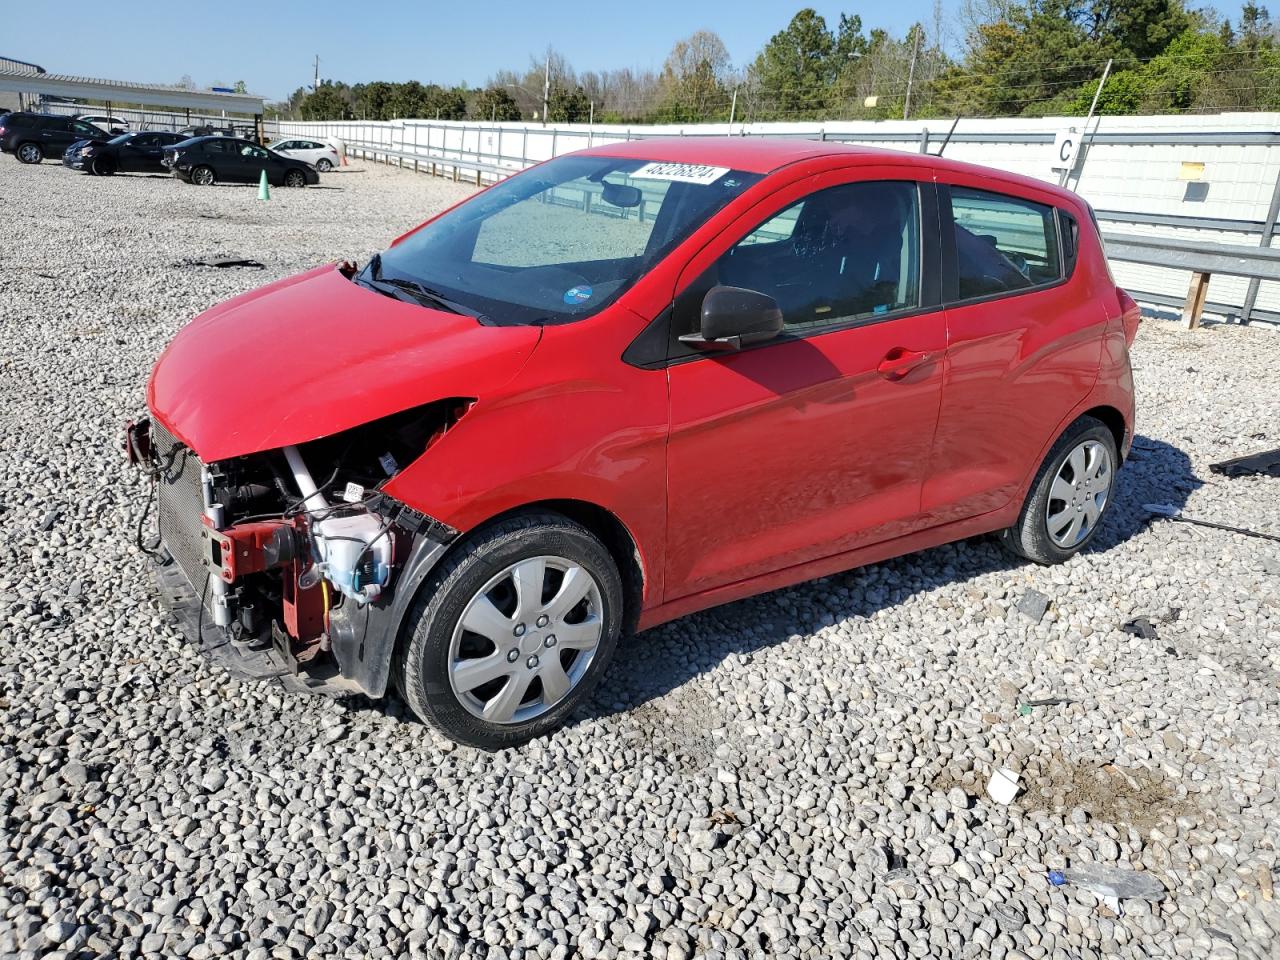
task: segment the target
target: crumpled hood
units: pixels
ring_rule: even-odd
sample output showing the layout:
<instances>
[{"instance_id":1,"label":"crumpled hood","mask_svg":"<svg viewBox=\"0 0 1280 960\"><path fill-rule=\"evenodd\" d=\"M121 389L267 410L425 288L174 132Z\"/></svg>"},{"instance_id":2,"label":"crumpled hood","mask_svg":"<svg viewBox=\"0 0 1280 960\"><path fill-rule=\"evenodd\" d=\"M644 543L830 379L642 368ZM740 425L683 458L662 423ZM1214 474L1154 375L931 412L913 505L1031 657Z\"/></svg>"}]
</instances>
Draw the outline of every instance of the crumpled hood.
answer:
<instances>
[{"instance_id":1,"label":"crumpled hood","mask_svg":"<svg viewBox=\"0 0 1280 960\"><path fill-rule=\"evenodd\" d=\"M331 264L236 297L205 312L182 328L155 364L146 394L151 413L206 463L320 438L416 406L447 397L478 398L509 381L524 365L539 340L541 328L484 326L471 318L401 302L352 283Z\"/></svg>"}]
</instances>

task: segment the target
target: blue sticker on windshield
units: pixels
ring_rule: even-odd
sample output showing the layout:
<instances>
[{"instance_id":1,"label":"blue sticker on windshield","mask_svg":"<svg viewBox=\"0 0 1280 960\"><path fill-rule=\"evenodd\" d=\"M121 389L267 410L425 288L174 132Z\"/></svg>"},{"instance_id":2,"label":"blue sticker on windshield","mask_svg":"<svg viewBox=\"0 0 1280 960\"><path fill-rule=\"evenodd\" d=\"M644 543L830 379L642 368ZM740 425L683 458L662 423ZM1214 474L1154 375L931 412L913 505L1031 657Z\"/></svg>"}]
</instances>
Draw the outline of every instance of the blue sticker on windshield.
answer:
<instances>
[{"instance_id":1,"label":"blue sticker on windshield","mask_svg":"<svg viewBox=\"0 0 1280 960\"><path fill-rule=\"evenodd\" d=\"M583 303L590 299L593 293L593 288L589 285L579 285L571 288L564 293L563 298L564 303L571 306Z\"/></svg>"}]
</instances>

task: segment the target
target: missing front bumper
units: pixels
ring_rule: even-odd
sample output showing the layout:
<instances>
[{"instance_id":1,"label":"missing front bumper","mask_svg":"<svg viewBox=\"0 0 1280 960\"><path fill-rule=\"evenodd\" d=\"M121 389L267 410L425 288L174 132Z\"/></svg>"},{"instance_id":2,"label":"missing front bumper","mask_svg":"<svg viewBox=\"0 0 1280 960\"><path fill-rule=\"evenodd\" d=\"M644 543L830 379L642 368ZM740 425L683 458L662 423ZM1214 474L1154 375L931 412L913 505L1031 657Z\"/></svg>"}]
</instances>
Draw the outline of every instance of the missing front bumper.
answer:
<instances>
[{"instance_id":1,"label":"missing front bumper","mask_svg":"<svg viewBox=\"0 0 1280 960\"><path fill-rule=\"evenodd\" d=\"M232 640L224 629L215 625L207 613L201 614L201 598L178 566L171 561L154 569L161 601L176 620L185 641L204 657L237 679L277 681L287 689L297 692L317 693L333 697L349 697L363 692L357 684L340 675L332 662L317 663L300 669L289 653L272 641L242 642Z\"/></svg>"}]
</instances>

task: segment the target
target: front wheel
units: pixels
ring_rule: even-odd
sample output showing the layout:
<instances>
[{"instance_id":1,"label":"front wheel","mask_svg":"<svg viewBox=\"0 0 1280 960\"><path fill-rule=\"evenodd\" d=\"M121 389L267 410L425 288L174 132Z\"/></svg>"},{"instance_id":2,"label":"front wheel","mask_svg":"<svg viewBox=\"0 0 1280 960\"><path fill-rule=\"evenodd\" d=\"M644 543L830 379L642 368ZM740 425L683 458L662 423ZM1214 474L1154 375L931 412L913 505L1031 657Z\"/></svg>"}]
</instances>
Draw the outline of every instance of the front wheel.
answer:
<instances>
[{"instance_id":1,"label":"front wheel","mask_svg":"<svg viewBox=\"0 0 1280 960\"><path fill-rule=\"evenodd\" d=\"M621 579L611 556L600 540L581 526L558 514L542 513L516 517L480 530L458 548L426 585L409 619L409 632L397 673L402 695L421 719L456 741L489 750L519 745L560 725L591 691L610 662L619 636L623 607Z\"/></svg>"},{"instance_id":2,"label":"front wheel","mask_svg":"<svg viewBox=\"0 0 1280 960\"><path fill-rule=\"evenodd\" d=\"M207 166L202 165L195 168L191 171L190 178L191 183L202 186L208 186L214 183L216 178L213 169Z\"/></svg>"},{"instance_id":3,"label":"front wheel","mask_svg":"<svg viewBox=\"0 0 1280 960\"><path fill-rule=\"evenodd\" d=\"M90 172L95 175L102 176L108 176L114 174L116 170L114 162L108 158L98 157L93 160Z\"/></svg>"},{"instance_id":4,"label":"front wheel","mask_svg":"<svg viewBox=\"0 0 1280 960\"><path fill-rule=\"evenodd\" d=\"M295 169L286 171L283 181L284 186L288 188L299 188L306 186L306 179L305 175L302 171Z\"/></svg>"},{"instance_id":5,"label":"front wheel","mask_svg":"<svg viewBox=\"0 0 1280 960\"><path fill-rule=\"evenodd\" d=\"M1005 545L1016 554L1042 564L1061 563L1082 550L1094 538L1112 501L1118 460L1114 436L1106 426L1092 417L1082 417L1070 425L1050 451L1037 474L1017 523L1002 534Z\"/></svg>"},{"instance_id":6,"label":"front wheel","mask_svg":"<svg viewBox=\"0 0 1280 960\"><path fill-rule=\"evenodd\" d=\"M25 164L33 164L41 162L43 158L43 152L40 146L34 143L24 143L19 146L16 152L16 156L19 161Z\"/></svg>"},{"instance_id":7,"label":"front wheel","mask_svg":"<svg viewBox=\"0 0 1280 960\"><path fill-rule=\"evenodd\" d=\"M316 166L317 171L323 173L330 171L333 167L332 162L326 158L322 158L317 161Z\"/></svg>"}]
</instances>

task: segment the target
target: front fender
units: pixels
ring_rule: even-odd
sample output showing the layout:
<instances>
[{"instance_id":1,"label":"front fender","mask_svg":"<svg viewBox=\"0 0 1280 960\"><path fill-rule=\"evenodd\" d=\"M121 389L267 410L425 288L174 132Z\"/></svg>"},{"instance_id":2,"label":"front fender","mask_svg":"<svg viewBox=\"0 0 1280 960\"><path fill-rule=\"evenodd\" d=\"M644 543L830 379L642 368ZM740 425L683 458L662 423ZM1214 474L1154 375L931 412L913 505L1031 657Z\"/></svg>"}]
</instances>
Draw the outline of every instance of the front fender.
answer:
<instances>
[{"instance_id":1,"label":"front fender","mask_svg":"<svg viewBox=\"0 0 1280 960\"><path fill-rule=\"evenodd\" d=\"M664 370L643 370L621 363L618 354L590 358L588 337L547 335L537 358L497 396L481 397L466 415L418 459L387 484L386 493L464 533L494 517L526 505L551 500L578 500L607 510L629 531L640 553L645 583L645 605L660 602L665 543L666 501L667 378ZM583 378L582 370L600 370L600 376Z\"/></svg>"}]
</instances>

